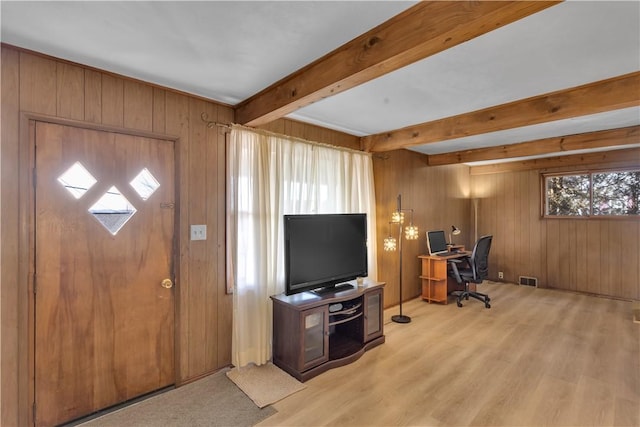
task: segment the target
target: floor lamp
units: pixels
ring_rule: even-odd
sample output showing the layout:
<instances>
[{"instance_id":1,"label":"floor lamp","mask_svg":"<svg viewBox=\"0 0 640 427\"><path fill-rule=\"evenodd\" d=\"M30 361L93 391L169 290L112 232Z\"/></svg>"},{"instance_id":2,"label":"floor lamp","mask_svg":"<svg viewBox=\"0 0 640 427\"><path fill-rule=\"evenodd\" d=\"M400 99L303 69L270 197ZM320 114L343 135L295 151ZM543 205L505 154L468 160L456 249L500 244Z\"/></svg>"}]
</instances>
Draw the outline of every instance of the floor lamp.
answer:
<instances>
[{"instance_id":1,"label":"floor lamp","mask_svg":"<svg viewBox=\"0 0 640 427\"><path fill-rule=\"evenodd\" d=\"M399 315L393 315L391 319L397 323L407 323L411 322L411 318L409 316L403 315L402 308L403 301L402 288L402 247L403 227L406 240L416 240L418 237L418 228L412 224L413 216L413 209L402 209L401 202L401 195L399 194L397 198L397 208L395 212L393 212L390 224L398 225L399 231L397 240L390 235L384 239L383 247L384 251L395 251L397 247L399 254L399 294L400 298L399 305ZM410 220L409 224L406 228L403 226L404 222L404 212L410 212Z\"/></svg>"}]
</instances>

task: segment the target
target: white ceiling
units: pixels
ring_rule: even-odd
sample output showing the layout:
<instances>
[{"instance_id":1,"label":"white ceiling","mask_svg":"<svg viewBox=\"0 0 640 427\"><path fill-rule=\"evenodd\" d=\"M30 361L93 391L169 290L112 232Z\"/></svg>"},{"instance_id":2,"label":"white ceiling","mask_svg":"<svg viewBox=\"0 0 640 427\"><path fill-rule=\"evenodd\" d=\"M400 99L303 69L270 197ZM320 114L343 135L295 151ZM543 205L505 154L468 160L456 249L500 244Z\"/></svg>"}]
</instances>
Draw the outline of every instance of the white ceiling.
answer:
<instances>
[{"instance_id":1,"label":"white ceiling","mask_svg":"<svg viewBox=\"0 0 640 427\"><path fill-rule=\"evenodd\" d=\"M227 104L235 105L411 6L417 2L387 1L319 1L75 2L16 2L3 0L1 4L2 42L198 95ZM374 80L297 110L287 117L361 136L384 132L609 78L640 70L640 1L569 1L549 8ZM640 106L588 116L417 146L411 148L428 155L636 125L640 125Z\"/></svg>"}]
</instances>

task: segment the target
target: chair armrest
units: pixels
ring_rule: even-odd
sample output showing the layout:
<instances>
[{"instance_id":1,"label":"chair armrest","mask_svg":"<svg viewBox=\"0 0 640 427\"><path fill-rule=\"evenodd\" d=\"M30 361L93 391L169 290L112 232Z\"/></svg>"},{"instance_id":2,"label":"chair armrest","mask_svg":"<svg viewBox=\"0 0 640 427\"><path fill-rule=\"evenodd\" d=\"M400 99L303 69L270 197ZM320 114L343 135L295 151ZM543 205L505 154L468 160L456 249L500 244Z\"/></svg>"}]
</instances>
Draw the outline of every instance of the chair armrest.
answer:
<instances>
[{"instance_id":1,"label":"chair armrest","mask_svg":"<svg viewBox=\"0 0 640 427\"><path fill-rule=\"evenodd\" d=\"M453 272L453 276L456 280L458 284L462 285L463 283L461 276L460 276L458 268L456 264L462 263L462 260L456 259L451 259L447 261L450 265Z\"/></svg>"}]
</instances>

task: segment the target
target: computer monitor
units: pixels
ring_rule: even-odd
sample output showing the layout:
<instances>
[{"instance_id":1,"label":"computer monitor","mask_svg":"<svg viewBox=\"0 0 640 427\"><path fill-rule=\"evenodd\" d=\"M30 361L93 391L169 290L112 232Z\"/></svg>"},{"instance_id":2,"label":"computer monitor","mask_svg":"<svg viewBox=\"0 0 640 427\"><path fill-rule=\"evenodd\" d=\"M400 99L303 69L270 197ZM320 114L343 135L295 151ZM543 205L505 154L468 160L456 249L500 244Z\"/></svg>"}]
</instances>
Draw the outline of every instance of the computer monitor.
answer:
<instances>
[{"instance_id":1,"label":"computer monitor","mask_svg":"<svg viewBox=\"0 0 640 427\"><path fill-rule=\"evenodd\" d=\"M427 231L427 242L428 248L430 255L434 255L448 251L445 233L443 230L438 230L436 231Z\"/></svg>"}]
</instances>

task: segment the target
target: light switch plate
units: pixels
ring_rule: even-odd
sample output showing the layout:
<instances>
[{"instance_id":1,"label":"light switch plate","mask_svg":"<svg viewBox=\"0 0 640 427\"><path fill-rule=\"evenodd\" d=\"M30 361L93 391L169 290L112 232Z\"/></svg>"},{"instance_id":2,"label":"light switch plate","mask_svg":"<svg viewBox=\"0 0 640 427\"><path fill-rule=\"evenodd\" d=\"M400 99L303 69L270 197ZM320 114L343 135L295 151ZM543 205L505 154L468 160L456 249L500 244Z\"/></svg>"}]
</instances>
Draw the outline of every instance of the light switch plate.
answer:
<instances>
[{"instance_id":1,"label":"light switch plate","mask_svg":"<svg viewBox=\"0 0 640 427\"><path fill-rule=\"evenodd\" d=\"M191 236L191 240L206 240L206 225L191 225L190 232Z\"/></svg>"}]
</instances>

